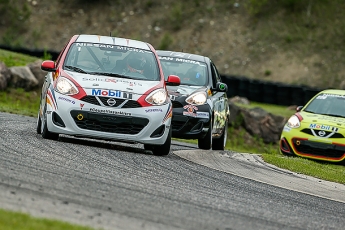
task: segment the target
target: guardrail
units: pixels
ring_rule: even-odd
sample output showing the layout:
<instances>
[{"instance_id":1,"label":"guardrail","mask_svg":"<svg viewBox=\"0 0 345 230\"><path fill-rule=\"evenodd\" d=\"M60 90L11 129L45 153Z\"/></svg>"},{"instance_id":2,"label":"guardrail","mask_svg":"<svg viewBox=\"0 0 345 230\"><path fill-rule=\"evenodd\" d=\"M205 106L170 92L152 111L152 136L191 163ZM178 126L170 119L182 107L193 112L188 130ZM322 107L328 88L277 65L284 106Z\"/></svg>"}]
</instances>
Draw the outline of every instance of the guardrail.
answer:
<instances>
[{"instance_id":1,"label":"guardrail","mask_svg":"<svg viewBox=\"0 0 345 230\"><path fill-rule=\"evenodd\" d=\"M314 95L324 89L318 88L314 88L303 85L293 85L275 82L264 81L255 79L251 79L243 76L221 75L222 81L228 85L228 91L227 93L228 97L232 97L236 96L245 97L252 101L260 102L269 104L284 105L290 106L291 105L303 105L307 103Z\"/></svg>"},{"instance_id":2,"label":"guardrail","mask_svg":"<svg viewBox=\"0 0 345 230\"><path fill-rule=\"evenodd\" d=\"M227 93L228 97L232 97L237 96L245 97L252 101L265 103L269 104L284 105L303 105L309 101L315 94L323 89L317 88L313 88L306 86L291 85L282 83L272 82L253 79L244 76L240 76L228 75L221 74L222 81L227 84L229 89ZM25 54L36 57L43 58L47 54L51 55L53 60L56 60L60 52L49 50L44 50L21 48L10 47L5 45L0 45L0 49L3 49L11 51Z\"/></svg>"}]
</instances>

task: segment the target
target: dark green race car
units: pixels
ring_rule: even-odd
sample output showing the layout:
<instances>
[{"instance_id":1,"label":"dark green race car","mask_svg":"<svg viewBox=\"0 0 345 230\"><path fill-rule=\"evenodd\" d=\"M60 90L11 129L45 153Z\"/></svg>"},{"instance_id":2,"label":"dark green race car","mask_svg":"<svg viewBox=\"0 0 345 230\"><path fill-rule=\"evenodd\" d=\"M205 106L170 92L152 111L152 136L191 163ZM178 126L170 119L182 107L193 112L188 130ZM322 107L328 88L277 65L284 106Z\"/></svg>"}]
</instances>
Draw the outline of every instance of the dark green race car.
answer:
<instances>
[{"instance_id":1,"label":"dark green race car","mask_svg":"<svg viewBox=\"0 0 345 230\"><path fill-rule=\"evenodd\" d=\"M159 57L165 77L172 75L176 75L180 77L181 83L179 86L167 86L170 97L172 101L173 108L172 127L172 136L176 138L187 139L198 139L198 148L203 149L224 150L227 139L227 134L228 120L230 114L227 95L227 85L221 81L220 76L214 63L208 57L187 53L157 50L157 53Z\"/></svg>"}]
</instances>

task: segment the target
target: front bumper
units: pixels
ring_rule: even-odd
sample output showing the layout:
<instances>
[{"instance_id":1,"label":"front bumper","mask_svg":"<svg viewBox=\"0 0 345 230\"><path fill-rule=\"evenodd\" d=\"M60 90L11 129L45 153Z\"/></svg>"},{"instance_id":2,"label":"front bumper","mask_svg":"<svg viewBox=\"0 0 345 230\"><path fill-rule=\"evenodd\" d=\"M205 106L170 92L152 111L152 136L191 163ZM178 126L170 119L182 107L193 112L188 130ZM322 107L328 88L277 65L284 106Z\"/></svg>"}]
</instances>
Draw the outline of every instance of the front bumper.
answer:
<instances>
[{"instance_id":1,"label":"front bumper","mask_svg":"<svg viewBox=\"0 0 345 230\"><path fill-rule=\"evenodd\" d=\"M306 158L325 161L336 162L340 162L345 160L345 144L339 143L339 139L337 140L329 138L319 138L311 137L303 133L300 133L296 130L287 132L283 131L280 140L280 150L282 154L289 155L295 155ZM297 131L299 135L295 135Z\"/></svg>"},{"instance_id":2,"label":"front bumper","mask_svg":"<svg viewBox=\"0 0 345 230\"><path fill-rule=\"evenodd\" d=\"M212 117L210 108L208 104L200 106L197 106L197 111L191 112L189 113L186 108L182 107L177 108L173 108L173 115L171 124L172 128L172 136L176 138L189 139L196 139L201 138L205 136L210 126L211 117Z\"/></svg>"},{"instance_id":3,"label":"front bumper","mask_svg":"<svg viewBox=\"0 0 345 230\"><path fill-rule=\"evenodd\" d=\"M162 106L155 106L126 109L120 109L98 106L63 95L56 94L56 98L64 97L64 100L56 100L55 106L48 105L47 120L47 125L50 132L75 136L128 142L135 143L150 144L163 145L168 135L171 123L171 105L167 104Z\"/></svg>"}]
</instances>

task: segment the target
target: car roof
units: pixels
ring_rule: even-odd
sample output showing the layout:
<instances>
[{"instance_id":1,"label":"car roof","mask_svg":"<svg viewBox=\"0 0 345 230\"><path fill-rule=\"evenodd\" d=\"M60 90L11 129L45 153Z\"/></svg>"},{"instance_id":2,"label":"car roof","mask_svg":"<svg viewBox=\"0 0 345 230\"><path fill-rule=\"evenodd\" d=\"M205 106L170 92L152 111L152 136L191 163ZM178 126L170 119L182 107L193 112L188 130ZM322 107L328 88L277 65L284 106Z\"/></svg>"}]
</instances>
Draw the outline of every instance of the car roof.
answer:
<instances>
[{"instance_id":1,"label":"car roof","mask_svg":"<svg viewBox=\"0 0 345 230\"><path fill-rule=\"evenodd\" d=\"M200 55L194 54L182 52L171 51L163 50L156 50L158 56L164 56L176 58L180 58L192 60L202 62L208 62L206 61L210 58Z\"/></svg>"},{"instance_id":2,"label":"car roof","mask_svg":"<svg viewBox=\"0 0 345 230\"><path fill-rule=\"evenodd\" d=\"M317 94L325 93L323 94L332 94L341 95L345 95L345 90L337 89L325 89L327 90L323 90Z\"/></svg>"},{"instance_id":3,"label":"car roof","mask_svg":"<svg viewBox=\"0 0 345 230\"><path fill-rule=\"evenodd\" d=\"M141 49L146 50L151 50L149 44L145 42L141 41L123 38L118 37L104 36L96 35L82 34L80 35L79 35L75 42L83 42L98 43L110 45L123 46Z\"/></svg>"}]
</instances>

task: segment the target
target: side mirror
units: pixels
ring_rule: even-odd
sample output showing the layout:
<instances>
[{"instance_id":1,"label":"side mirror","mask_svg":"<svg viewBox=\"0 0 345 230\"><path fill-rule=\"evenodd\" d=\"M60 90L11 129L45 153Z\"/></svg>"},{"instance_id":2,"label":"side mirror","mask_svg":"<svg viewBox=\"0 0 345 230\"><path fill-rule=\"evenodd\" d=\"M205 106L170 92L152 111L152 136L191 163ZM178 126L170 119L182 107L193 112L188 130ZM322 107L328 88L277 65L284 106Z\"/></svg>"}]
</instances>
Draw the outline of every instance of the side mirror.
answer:
<instances>
[{"instance_id":1,"label":"side mirror","mask_svg":"<svg viewBox=\"0 0 345 230\"><path fill-rule=\"evenodd\" d=\"M303 106L297 106L296 108L296 112L300 112L302 110Z\"/></svg>"},{"instance_id":2,"label":"side mirror","mask_svg":"<svg viewBox=\"0 0 345 230\"><path fill-rule=\"evenodd\" d=\"M166 85L171 86L176 86L180 85L180 78L178 76L174 75L169 75L166 81Z\"/></svg>"},{"instance_id":3,"label":"side mirror","mask_svg":"<svg viewBox=\"0 0 345 230\"><path fill-rule=\"evenodd\" d=\"M55 62L50 60L45 60L47 61L43 61L41 65L41 69L45 71L51 72L55 72L56 70L55 66Z\"/></svg>"},{"instance_id":4,"label":"side mirror","mask_svg":"<svg viewBox=\"0 0 345 230\"><path fill-rule=\"evenodd\" d=\"M217 82L216 86L213 90L220 92L227 92L228 90L228 88L226 84L221 82Z\"/></svg>"}]
</instances>

